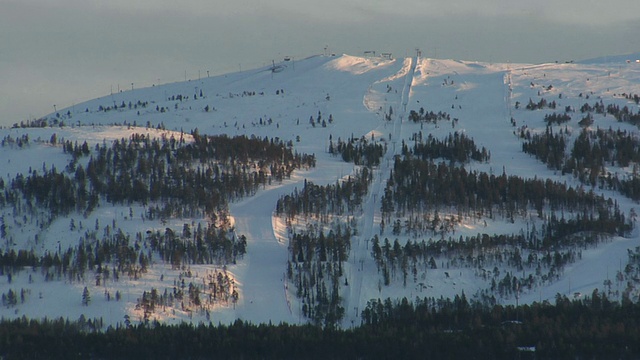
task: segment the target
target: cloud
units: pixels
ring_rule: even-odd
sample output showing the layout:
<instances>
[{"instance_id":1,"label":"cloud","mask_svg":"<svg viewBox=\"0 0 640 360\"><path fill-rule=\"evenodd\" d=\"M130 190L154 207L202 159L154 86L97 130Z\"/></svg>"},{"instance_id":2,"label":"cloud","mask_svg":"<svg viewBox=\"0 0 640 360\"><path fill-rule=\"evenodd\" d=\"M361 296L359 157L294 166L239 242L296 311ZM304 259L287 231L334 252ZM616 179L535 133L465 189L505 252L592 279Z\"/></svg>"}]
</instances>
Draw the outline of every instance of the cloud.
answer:
<instances>
[{"instance_id":1,"label":"cloud","mask_svg":"<svg viewBox=\"0 0 640 360\"><path fill-rule=\"evenodd\" d=\"M401 0L397 1L381 0L326 0L322 2L305 1L295 2L288 0L275 0L272 4L284 10L289 8L308 9L298 13L314 19L321 18L331 21L363 21L375 19L380 20L390 16L399 16L407 18L419 18L428 19L459 16L473 16L490 18L501 17L522 17L537 18L541 20L569 24L580 24L603 25L640 19L640 2L636 0L612 0L606 1L584 0L541 0L533 1L511 0Z\"/></svg>"}]
</instances>

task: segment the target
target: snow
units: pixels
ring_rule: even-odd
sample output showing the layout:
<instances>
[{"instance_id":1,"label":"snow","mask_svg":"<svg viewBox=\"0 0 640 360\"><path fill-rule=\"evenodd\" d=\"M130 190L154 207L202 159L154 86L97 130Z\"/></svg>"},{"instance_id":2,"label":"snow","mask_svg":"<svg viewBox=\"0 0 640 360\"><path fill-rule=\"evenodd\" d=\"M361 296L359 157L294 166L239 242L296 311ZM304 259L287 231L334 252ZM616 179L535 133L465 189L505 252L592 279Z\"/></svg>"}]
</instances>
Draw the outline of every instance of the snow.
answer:
<instances>
[{"instance_id":1,"label":"snow","mask_svg":"<svg viewBox=\"0 0 640 360\"><path fill-rule=\"evenodd\" d=\"M577 187L577 180L554 172L533 157L523 153L517 130L524 126L534 131L544 131L543 113L513 109L516 101L524 105L539 92L559 102L559 108L592 103L601 97L607 102L638 108L619 94L640 93L640 67L633 63L540 64L498 64L418 58L394 59L344 56L317 56L280 64L282 71L271 72L271 66L219 76L115 93L58 111L65 127L14 129L0 129L0 137L15 138L29 133L30 143L26 146L8 145L0 148L0 177L6 181L21 173L48 168L64 169L71 158L62 152L61 141L88 142L90 146L139 133L176 138L197 128L200 133L276 137L293 143L296 152L316 154L317 168L299 171L280 184L274 183L229 206L237 234L248 237L248 253L237 263L222 267L198 265L189 269L201 276L212 271L228 271L240 293L238 304L222 304L213 309L208 320L203 313L190 313L179 308L158 310L151 318L170 323L183 321L229 323L238 318L256 323L271 322L305 323L293 285L286 281L288 234L283 220L274 216L275 202L282 196L302 188L305 180L321 185L333 183L355 172L355 166L327 153L329 138L370 137L387 140L389 149L375 173L371 190L357 219L359 235L354 237L345 272L350 285L340 290L346 312L342 325L346 327L359 323L359 313L371 298L452 297L464 291L467 297L487 286L473 274L473 269L441 268L423 273L417 281L395 281L389 286L380 286L380 276L371 255L370 240L379 231L381 194L395 154L400 154L400 144L419 131L441 138L455 131L465 133L491 152L491 162L468 164L469 170L558 180ZM23 316L33 317L103 318L105 324L120 324L128 313L134 322L142 318L135 305L142 292L156 287L160 293L183 275L184 269L174 269L156 260L148 272L138 279L122 279L97 286L90 276L71 283L64 280L45 281L38 270L27 269L13 275L10 285L7 276L0 277L0 291L29 289L28 299L14 307L0 307L0 316L7 318ZM180 232L184 223L201 222L205 219L170 219L164 224L139 218L145 209L142 205L112 206L105 203L85 218L78 214L57 219L43 231L27 220L17 219L9 226L17 249L35 249L41 254L75 245L82 233L98 222L100 230L113 222L128 235L168 227ZM582 259L566 267L560 279L521 293L519 303L554 299L558 293L572 297L577 292L588 296L614 274L626 260L627 250L640 245L637 230L628 238L616 237L596 248L583 250ZM533 217L510 222L486 219L465 219L456 229L455 237L462 235L516 233L537 220ZM460 121L421 125L407 122L407 114L422 107L433 112L444 111ZM593 191L615 198L626 215L636 204L620 195L597 189ZM594 125L639 131L610 117L598 117ZM308 122L320 112L326 120L331 113L335 122L323 127ZM81 294L86 285L93 299L88 306L81 306ZM576 137L580 129L573 120L567 126ZM48 142L54 132L59 140L57 146ZM83 227L70 231L71 219ZM122 301L112 299L117 290L122 294ZM515 303L515 298L504 298L501 303ZM99 111L99 106L119 108ZM0 210L9 219L10 209ZM578 95L592 94L588 101ZM391 121L384 120L392 108ZM611 169L620 173L631 169ZM388 230L383 237L393 238ZM160 125L167 130L154 130Z\"/></svg>"},{"instance_id":2,"label":"snow","mask_svg":"<svg viewBox=\"0 0 640 360\"><path fill-rule=\"evenodd\" d=\"M376 68L391 64L394 61L383 58L364 58L347 55L343 55L327 63L326 68L332 70L347 72L354 75L360 75L368 72Z\"/></svg>"}]
</instances>

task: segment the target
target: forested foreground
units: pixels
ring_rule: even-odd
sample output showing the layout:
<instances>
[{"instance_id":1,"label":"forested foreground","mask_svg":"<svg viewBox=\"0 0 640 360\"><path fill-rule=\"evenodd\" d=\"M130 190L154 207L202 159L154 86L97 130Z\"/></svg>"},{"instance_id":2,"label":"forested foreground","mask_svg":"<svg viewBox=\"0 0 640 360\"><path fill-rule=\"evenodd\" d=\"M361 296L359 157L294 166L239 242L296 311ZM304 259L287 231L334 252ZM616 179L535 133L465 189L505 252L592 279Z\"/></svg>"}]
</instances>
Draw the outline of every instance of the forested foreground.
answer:
<instances>
[{"instance_id":1,"label":"forested foreground","mask_svg":"<svg viewBox=\"0 0 640 360\"><path fill-rule=\"evenodd\" d=\"M0 356L8 359L41 358L217 358L275 358L279 359L394 358L508 359L521 358L588 358L627 359L640 357L640 305L636 303L615 303L594 291L591 297L573 301L558 295L553 306L547 302L517 307L509 306L484 307L467 301L463 295L452 300L425 298L410 304L406 299L397 302L372 300L363 312L363 324L357 328L343 330L327 327L261 324L255 325L238 320L230 325L184 325L174 326L155 324L110 328L103 332L91 331L91 321L83 320L76 322L61 320L31 321L24 318L0 323Z\"/></svg>"}]
</instances>

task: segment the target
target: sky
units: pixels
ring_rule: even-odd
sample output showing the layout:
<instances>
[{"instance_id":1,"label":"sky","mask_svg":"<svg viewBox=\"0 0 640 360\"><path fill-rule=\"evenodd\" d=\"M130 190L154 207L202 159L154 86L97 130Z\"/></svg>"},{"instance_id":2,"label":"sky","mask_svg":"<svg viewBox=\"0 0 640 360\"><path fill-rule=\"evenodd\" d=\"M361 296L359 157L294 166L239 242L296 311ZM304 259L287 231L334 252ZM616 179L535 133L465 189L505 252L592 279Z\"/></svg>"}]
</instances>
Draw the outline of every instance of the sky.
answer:
<instances>
[{"instance_id":1,"label":"sky","mask_svg":"<svg viewBox=\"0 0 640 360\"><path fill-rule=\"evenodd\" d=\"M365 51L390 52L396 57L412 56L418 47L425 57L493 62L536 63L576 60L640 52L640 0L539 0L535 1L509 0L315 0L181 0L0 0L0 126L9 126L22 120L38 118L60 109L116 91L165 83L256 68L289 56L298 59L326 52L339 54L362 55Z\"/></svg>"}]
</instances>

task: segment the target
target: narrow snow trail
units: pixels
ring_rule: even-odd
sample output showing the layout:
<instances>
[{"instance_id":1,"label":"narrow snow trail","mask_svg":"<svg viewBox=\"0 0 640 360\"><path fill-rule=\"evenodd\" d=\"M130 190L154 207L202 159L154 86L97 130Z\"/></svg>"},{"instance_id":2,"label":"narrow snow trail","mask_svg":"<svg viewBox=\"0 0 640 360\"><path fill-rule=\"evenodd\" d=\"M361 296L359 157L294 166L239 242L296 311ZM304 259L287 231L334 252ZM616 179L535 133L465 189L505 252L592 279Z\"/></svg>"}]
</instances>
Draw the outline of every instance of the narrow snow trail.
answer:
<instances>
[{"instance_id":1,"label":"narrow snow trail","mask_svg":"<svg viewBox=\"0 0 640 360\"><path fill-rule=\"evenodd\" d=\"M292 289L287 289L286 273L288 254L288 241L279 241L276 232L285 230L277 227L273 220L275 205L281 196L293 193L295 188L302 189L304 185L304 180L311 178L319 183L329 183L336 180L336 174L349 173L352 169L352 164L320 158L315 169L298 172L295 177L280 184L260 190L255 196L230 204L230 212L235 220L235 229L238 236L244 235L247 239L247 253L237 265L229 266L229 270L235 275L241 290L240 299L235 309L223 310L215 315L223 322L232 322L237 318L248 320L257 323L267 323L275 320L290 323L303 323L307 320L301 317L301 313L297 307L299 303L290 293Z\"/></svg>"},{"instance_id":2,"label":"narrow snow trail","mask_svg":"<svg viewBox=\"0 0 640 360\"><path fill-rule=\"evenodd\" d=\"M417 59L409 57L402 70L398 74L402 76L386 78L381 83L392 81L402 84L402 90L392 102L387 99L386 104L395 109L390 126L385 125L390 143L378 169L373 174L373 179L368 196L363 206L363 214L359 229L360 235L352 242L351 269L350 279L351 285L349 289L344 290L351 295L345 299L345 313L344 326L350 326L357 325L360 313L370 299L366 294L370 293L365 290L365 298L362 298L365 274L377 274L377 269L369 254L370 240L375 234L374 226L376 218L380 218L380 202L384 189L384 181L393 165L393 157L401 151L397 140L401 138L402 124L406 114L406 108L410 95Z\"/></svg>"},{"instance_id":3,"label":"narrow snow trail","mask_svg":"<svg viewBox=\"0 0 640 360\"><path fill-rule=\"evenodd\" d=\"M241 202L232 204L230 210L236 220L235 226L237 234L246 236L248 243L248 251L241 263L231 269L240 280L241 298L237 308L237 317L243 319L250 319L255 322L268 322L273 319L277 319L291 323L297 321L287 304L284 279L287 259L287 245L277 241L272 225L272 214L276 203L281 195L292 192L299 182L293 181L281 186L262 192ZM264 310L269 307L269 311Z\"/></svg>"}]
</instances>

